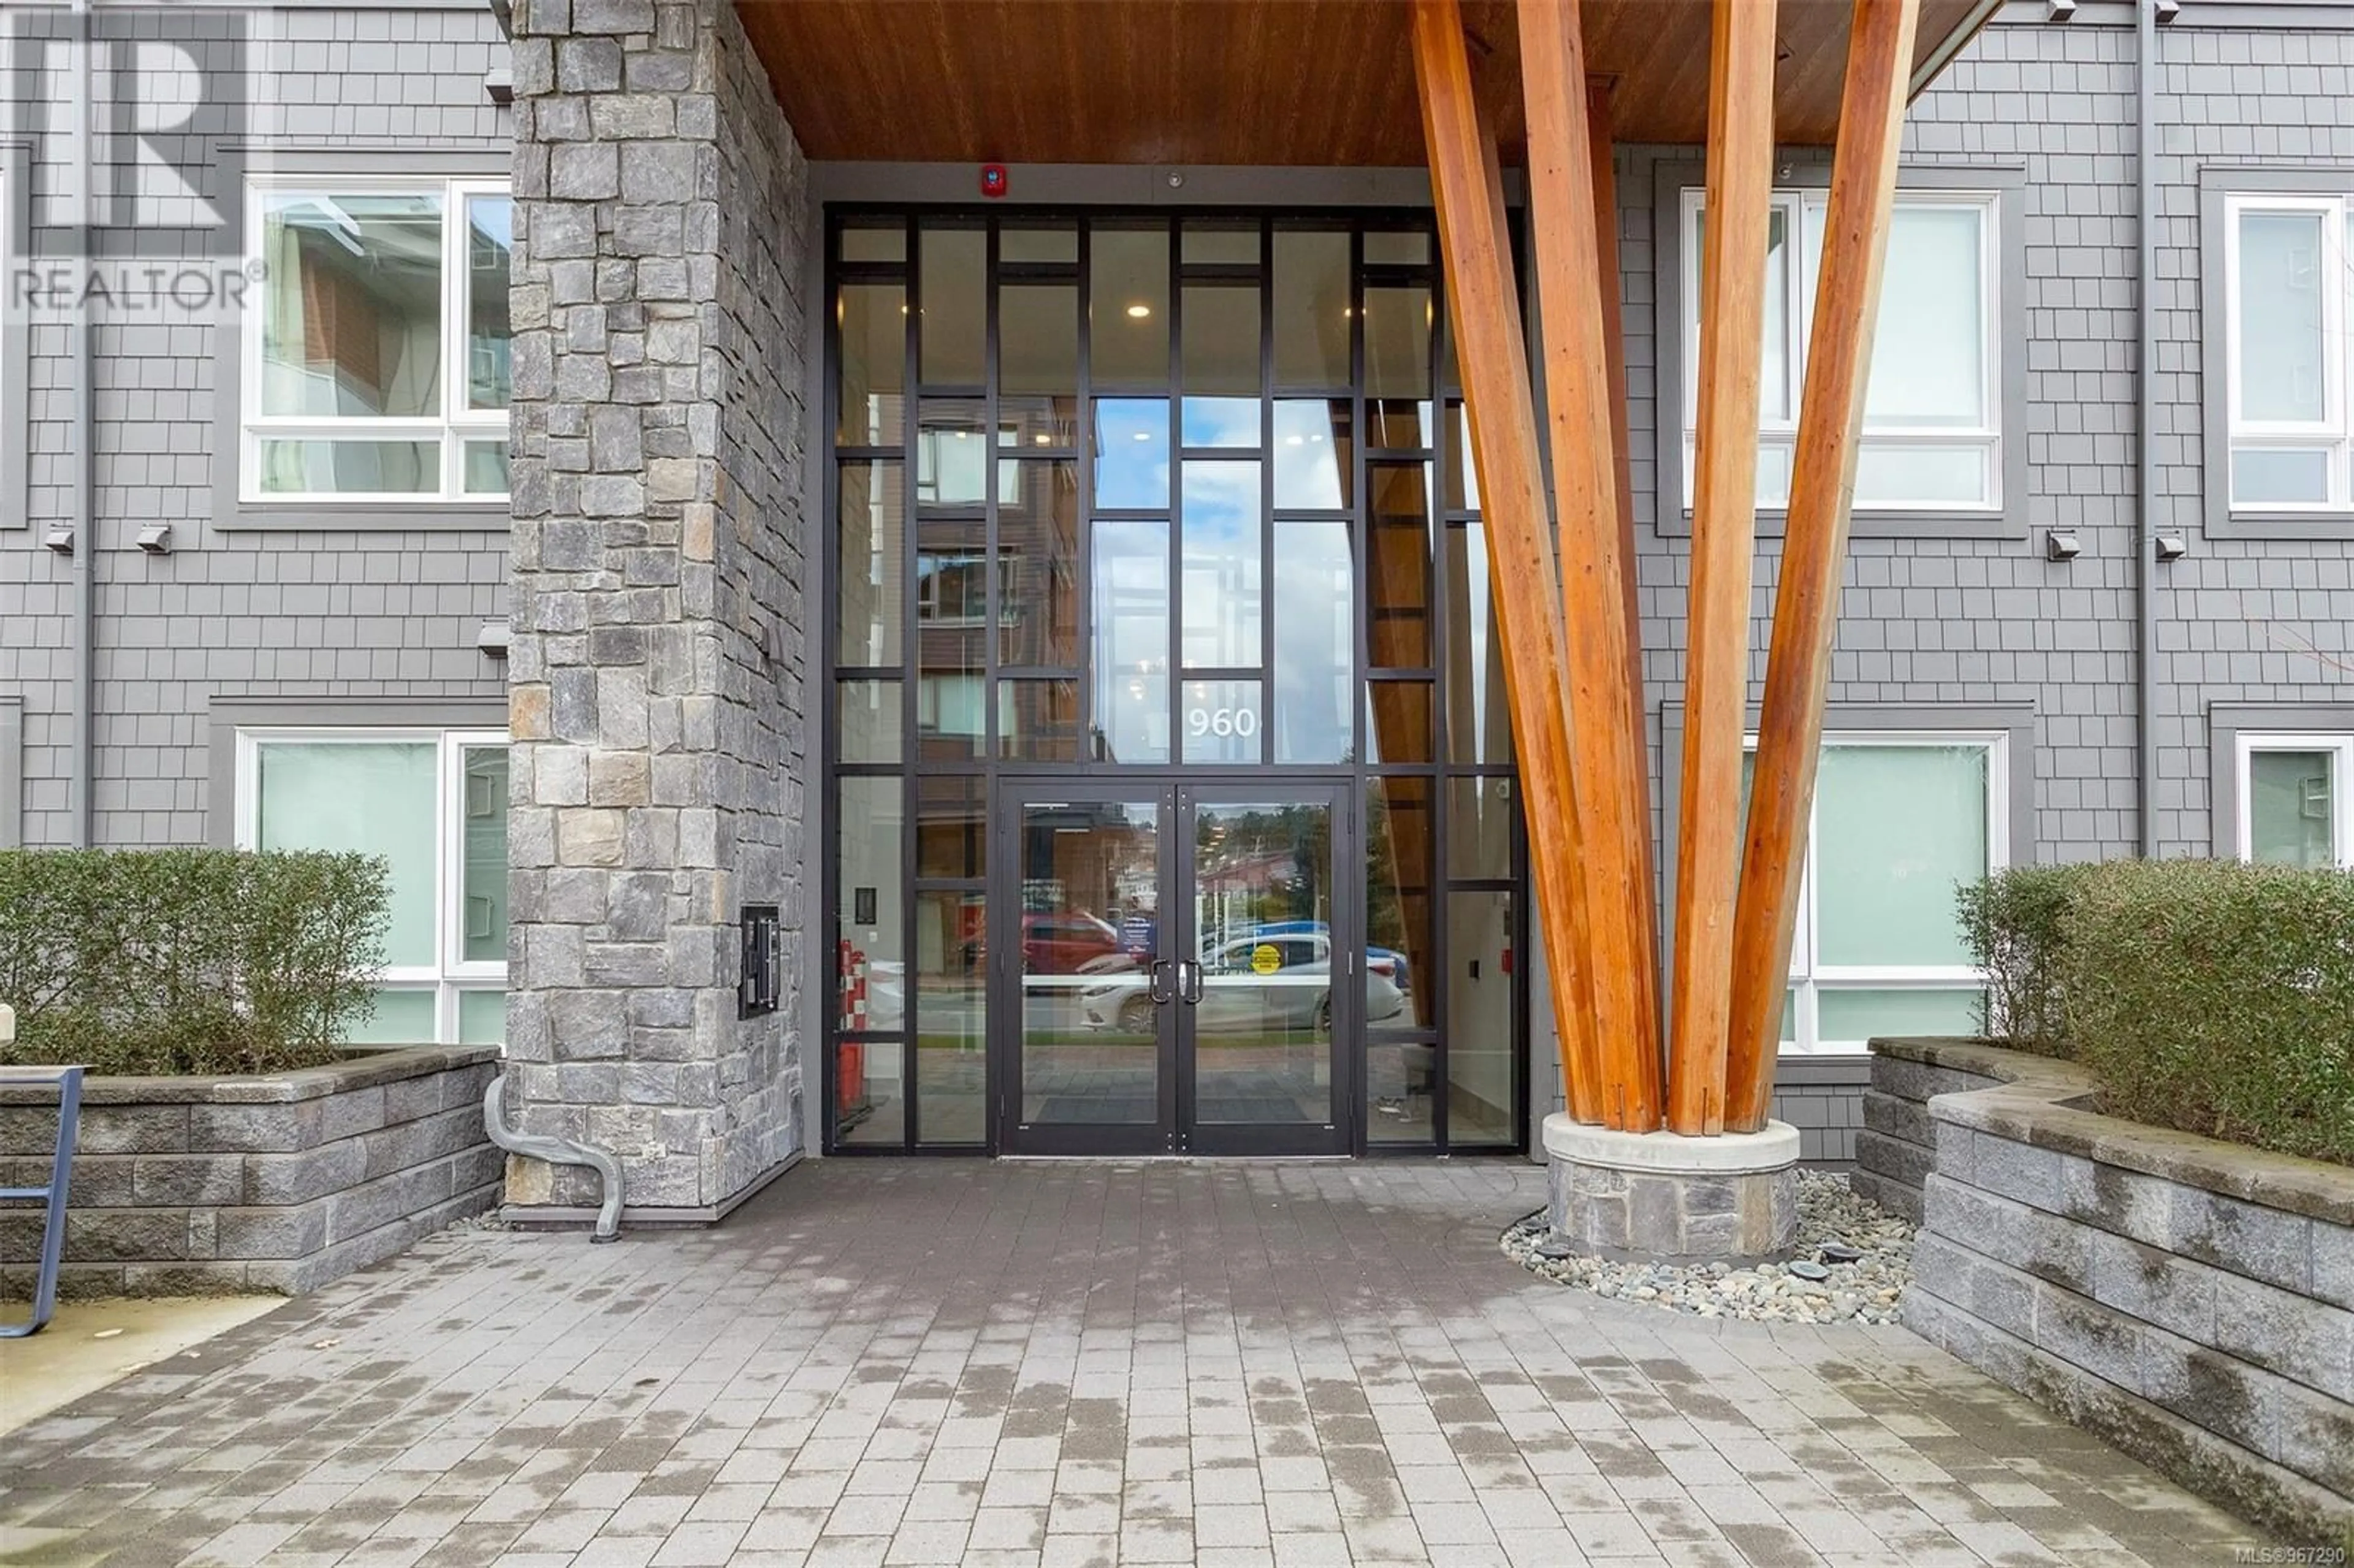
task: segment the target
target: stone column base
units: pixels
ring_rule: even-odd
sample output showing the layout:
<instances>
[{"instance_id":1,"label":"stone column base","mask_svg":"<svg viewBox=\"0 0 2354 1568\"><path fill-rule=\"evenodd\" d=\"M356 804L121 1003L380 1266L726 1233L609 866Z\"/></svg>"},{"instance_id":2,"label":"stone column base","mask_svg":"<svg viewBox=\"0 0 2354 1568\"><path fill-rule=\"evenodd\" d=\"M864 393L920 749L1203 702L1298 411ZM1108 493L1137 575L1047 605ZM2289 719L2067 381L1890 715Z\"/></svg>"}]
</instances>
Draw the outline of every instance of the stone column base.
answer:
<instances>
[{"instance_id":1,"label":"stone column base","mask_svg":"<svg viewBox=\"0 0 2354 1568\"><path fill-rule=\"evenodd\" d=\"M1798 1130L1775 1120L1759 1132L1693 1139L1662 1131L1638 1134L1585 1125L1559 1113L1545 1118L1543 1132L1549 1160L1550 1219L1553 1233L1580 1252L1615 1260L1666 1259L1741 1265L1787 1257L1791 1253L1797 1220Z\"/></svg>"}]
</instances>

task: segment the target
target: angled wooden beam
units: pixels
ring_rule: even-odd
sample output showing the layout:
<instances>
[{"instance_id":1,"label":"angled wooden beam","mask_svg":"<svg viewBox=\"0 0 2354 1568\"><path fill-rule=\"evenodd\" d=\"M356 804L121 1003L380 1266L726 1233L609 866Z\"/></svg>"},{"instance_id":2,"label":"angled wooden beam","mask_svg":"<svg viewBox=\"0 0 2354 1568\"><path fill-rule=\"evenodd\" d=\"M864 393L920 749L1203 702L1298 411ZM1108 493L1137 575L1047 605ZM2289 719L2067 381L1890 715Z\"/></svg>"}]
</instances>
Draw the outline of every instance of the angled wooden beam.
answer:
<instances>
[{"instance_id":1,"label":"angled wooden beam","mask_svg":"<svg viewBox=\"0 0 2354 1568\"><path fill-rule=\"evenodd\" d=\"M1657 1128L1660 1117L1659 1014L1655 947L1644 917L1653 902L1647 753L1638 687L1630 690L1628 603L1634 556L1621 522L1602 277L1606 269L1600 243L1579 0L1523 0L1517 9L1529 149L1528 169L1566 644L1571 748L1589 910L1587 935L1604 1125L1640 1131Z\"/></svg>"},{"instance_id":2,"label":"angled wooden beam","mask_svg":"<svg viewBox=\"0 0 2354 1568\"><path fill-rule=\"evenodd\" d=\"M1914 52L1919 0L1856 0L1806 372L1734 929L1732 1031L1727 1073L1725 1126L1737 1131L1761 1128L1769 1111L1797 904L1807 845L1872 352L1896 179L1908 71Z\"/></svg>"},{"instance_id":3,"label":"angled wooden beam","mask_svg":"<svg viewBox=\"0 0 2354 1568\"><path fill-rule=\"evenodd\" d=\"M1613 82L1589 78L1587 88L1588 142L1592 155L1596 246L1602 263L1599 274L1622 557L1626 564L1622 577L1626 605L1628 689L1633 708L1634 733L1647 747L1639 594L1631 472L1631 443L1619 254L1614 148ZM1657 879L1646 877L1647 904L1642 914L1651 948L1651 972L1658 974Z\"/></svg>"},{"instance_id":4,"label":"angled wooden beam","mask_svg":"<svg viewBox=\"0 0 2354 1568\"><path fill-rule=\"evenodd\" d=\"M1585 901L1564 694L1564 634L1530 378L1511 260L1493 120L1477 100L1458 0L1414 0L1414 49L1443 261L1479 481L1495 610L1530 842L1532 872L1572 1114L1584 1122L1599 1119L1597 1041L1591 1021Z\"/></svg>"},{"instance_id":5,"label":"angled wooden beam","mask_svg":"<svg viewBox=\"0 0 2354 1568\"><path fill-rule=\"evenodd\" d=\"M1763 328L1772 171L1776 0L1715 0L1712 40L1691 564L1670 1051L1669 1127L1680 1135L1714 1134L1723 1128L1733 927L1742 837L1737 813L1744 746Z\"/></svg>"}]
</instances>

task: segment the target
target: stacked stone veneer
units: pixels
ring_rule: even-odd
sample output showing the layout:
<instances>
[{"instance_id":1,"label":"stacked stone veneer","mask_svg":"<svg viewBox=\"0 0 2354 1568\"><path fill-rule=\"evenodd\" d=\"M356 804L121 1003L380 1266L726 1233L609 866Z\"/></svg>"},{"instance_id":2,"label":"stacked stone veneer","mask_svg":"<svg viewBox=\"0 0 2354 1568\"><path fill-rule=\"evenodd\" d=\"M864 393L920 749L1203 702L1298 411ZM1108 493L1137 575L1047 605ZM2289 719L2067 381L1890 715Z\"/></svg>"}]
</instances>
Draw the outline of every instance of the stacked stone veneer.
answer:
<instances>
[{"instance_id":1,"label":"stacked stone veneer","mask_svg":"<svg viewBox=\"0 0 2354 1568\"><path fill-rule=\"evenodd\" d=\"M61 1293L73 1296L202 1294L245 1290L302 1292L399 1252L422 1235L488 1209L498 1198L502 1157L485 1138L481 1101L497 1065L494 1049L425 1047L374 1054L326 1067L269 1076L88 1078L70 1183ZM55 1089L0 1086L0 1186L46 1184L56 1135ZM29 1297L39 1254L42 1206L21 1203L0 1209L0 1296Z\"/></svg>"},{"instance_id":2,"label":"stacked stone veneer","mask_svg":"<svg viewBox=\"0 0 2354 1568\"><path fill-rule=\"evenodd\" d=\"M620 1156L631 1209L713 1210L798 1151L802 1074L797 981L803 972L801 828L805 773L801 366L810 334L800 279L808 232L806 164L727 0L518 0L514 14L515 253L511 696L513 779L509 1050L520 1130L592 1141ZM785 995L774 1014L738 1019L739 911L748 902L783 908ZM511 1204L595 1202L592 1177L518 1160L509 1177Z\"/></svg>"},{"instance_id":3,"label":"stacked stone veneer","mask_svg":"<svg viewBox=\"0 0 2354 1568\"><path fill-rule=\"evenodd\" d=\"M2354 1171L2105 1118L2087 1109L2084 1076L2066 1065L1974 1045L1908 1045L1917 1058L1999 1080L1994 1087L1940 1095L1926 1106L1935 1146L1904 1321L1946 1349L2243 1515L2318 1542L2354 1526Z\"/></svg>"}]
</instances>

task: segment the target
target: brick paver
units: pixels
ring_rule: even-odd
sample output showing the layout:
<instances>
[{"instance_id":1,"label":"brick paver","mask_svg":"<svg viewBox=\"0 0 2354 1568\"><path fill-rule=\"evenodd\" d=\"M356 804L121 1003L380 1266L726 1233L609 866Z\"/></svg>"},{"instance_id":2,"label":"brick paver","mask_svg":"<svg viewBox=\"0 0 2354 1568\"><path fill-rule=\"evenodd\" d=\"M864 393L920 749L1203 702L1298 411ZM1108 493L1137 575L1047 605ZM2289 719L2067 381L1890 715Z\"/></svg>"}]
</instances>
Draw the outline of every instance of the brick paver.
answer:
<instances>
[{"instance_id":1,"label":"brick paver","mask_svg":"<svg viewBox=\"0 0 2354 1568\"><path fill-rule=\"evenodd\" d=\"M636 1234L600 1248L576 1235L450 1233L48 1417L12 1437L0 1471L0 1562L116 1565L759 1565L1351 1564L1955 1563L2225 1562L2258 1535L1898 1330L1751 1326L1684 1319L1540 1283L1498 1255L1497 1231L1543 1201L1543 1172L1519 1162L1118 1164L839 1160L803 1166L716 1231Z\"/></svg>"}]
</instances>

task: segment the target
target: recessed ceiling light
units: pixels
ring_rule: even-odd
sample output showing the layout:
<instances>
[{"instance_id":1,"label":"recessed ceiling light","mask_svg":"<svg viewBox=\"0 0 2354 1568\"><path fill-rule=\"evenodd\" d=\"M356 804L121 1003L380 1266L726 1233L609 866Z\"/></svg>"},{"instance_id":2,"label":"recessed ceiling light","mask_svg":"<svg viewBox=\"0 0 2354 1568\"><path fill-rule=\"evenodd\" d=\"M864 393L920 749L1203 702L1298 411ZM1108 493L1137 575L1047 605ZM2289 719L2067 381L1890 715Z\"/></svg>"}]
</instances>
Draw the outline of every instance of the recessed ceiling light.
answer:
<instances>
[{"instance_id":1,"label":"recessed ceiling light","mask_svg":"<svg viewBox=\"0 0 2354 1568\"><path fill-rule=\"evenodd\" d=\"M1034 442L1038 445L1044 446L1051 444L1051 437L1049 433L1042 431L1034 435Z\"/></svg>"},{"instance_id":2,"label":"recessed ceiling light","mask_svg":"<svg viewBox=\"0 0 2354 1568\"><path fill-rule=\"evenodd\" d=\"M1152 309L1148 303L1137 302L1127 306L1127 313L1130 318L1141 320L1150 317Z\"/></svg>"},{"instance_id":3,"label":"recessed ceiling light","mask_svg":"<svg viewBox=\"0 0 2354 1568\"><path fill-rule=\"evenodd\" d=\"M1153 439L1150 431L1140 430L1133 434L1133 440L1140 442L1148 442Z\"/></svg>"},{"instance_id":4,"label":"recessed ceiling light","mask_svg":"<svg viewBox=\"0 0 2354 1568\"><path fill-rule=\"evenodd\" d=\"M1305 438L1298 434L1293 434L1288 438L1287 444L1296 446L1303 444Z\"/></svg>"}]
</instances>

